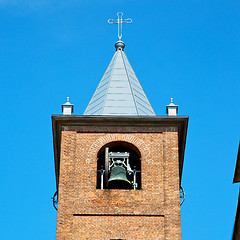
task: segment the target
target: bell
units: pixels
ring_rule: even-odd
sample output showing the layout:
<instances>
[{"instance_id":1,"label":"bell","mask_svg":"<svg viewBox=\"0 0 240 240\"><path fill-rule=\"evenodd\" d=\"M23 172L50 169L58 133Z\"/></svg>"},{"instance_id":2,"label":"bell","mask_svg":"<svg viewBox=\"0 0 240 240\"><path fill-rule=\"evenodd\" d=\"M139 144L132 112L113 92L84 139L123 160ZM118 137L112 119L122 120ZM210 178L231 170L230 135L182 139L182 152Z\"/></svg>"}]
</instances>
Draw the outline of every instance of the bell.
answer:
<instances>
[{"instance_id":1,"label":"bell","mask_svg":"<svg viewBox=\"0 0 240 240\"><path fill-rule=\"evenodd\" d=\"M127 179L126 174L126 169L122 166L116 165L118 166L113 166L111 169L110 177L108 181L108 188L113 189L131 189L132 187L131 182Z\"/></svg>"}]
</instances>

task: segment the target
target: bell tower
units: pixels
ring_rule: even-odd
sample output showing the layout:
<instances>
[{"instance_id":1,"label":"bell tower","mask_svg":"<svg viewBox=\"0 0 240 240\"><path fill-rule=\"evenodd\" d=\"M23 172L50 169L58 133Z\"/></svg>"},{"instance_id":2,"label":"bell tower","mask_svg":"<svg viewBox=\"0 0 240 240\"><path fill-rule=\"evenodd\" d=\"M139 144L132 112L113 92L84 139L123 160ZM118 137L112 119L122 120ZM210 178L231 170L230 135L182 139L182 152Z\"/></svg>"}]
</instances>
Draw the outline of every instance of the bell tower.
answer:
<instances>
[{"instance_id":1,"label":"bell tower","mask_svg":"<svg viewBox=\"0 0 240 240\"><path fill-rule=\"evenodd\" d=\"M72 115L73 105L69 103L69 98L66 104L62 105L64 115L52 115L56 181L58 196L57 240L68 239L142 239L181 240L180 200L180 189L188 121L188 117L177 116L177 106L171 102L167 107L168 116L156 116L154 111L142 87L125 54L125 45L121 38L123 33L115 45L116 51L83 115ZM119 12L118 24L125 22Z\"/></svg>"}]
</instances>

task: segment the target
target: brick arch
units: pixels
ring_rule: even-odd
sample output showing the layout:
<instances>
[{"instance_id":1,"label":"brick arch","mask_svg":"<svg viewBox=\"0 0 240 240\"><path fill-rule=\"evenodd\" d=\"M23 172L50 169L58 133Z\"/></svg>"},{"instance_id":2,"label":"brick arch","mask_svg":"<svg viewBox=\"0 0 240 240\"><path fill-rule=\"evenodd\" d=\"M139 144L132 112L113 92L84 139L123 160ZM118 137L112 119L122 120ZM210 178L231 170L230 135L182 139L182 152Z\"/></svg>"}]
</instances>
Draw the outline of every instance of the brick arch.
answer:
<instances>
[{"instance_id":1,"label":"brick arch","mask_svg":"<svg viewBox=\"0 0 240 240\"><path fill-rule=\"evenodd\" d=\"M149 152L150 151L148 147L144 142L144 141L134 136L132 136L124 134L108 134L108 135L101 137L94 142L89 149L87 156L88 156L86 160L88 164L91 160L96 159L97 159L97 154L98 152L102 147L108 143L116 141L122 141L133 144L133 145L137 147L141 154L142 158L146 158L148 156Z\"/></svg>"}]
</instances>

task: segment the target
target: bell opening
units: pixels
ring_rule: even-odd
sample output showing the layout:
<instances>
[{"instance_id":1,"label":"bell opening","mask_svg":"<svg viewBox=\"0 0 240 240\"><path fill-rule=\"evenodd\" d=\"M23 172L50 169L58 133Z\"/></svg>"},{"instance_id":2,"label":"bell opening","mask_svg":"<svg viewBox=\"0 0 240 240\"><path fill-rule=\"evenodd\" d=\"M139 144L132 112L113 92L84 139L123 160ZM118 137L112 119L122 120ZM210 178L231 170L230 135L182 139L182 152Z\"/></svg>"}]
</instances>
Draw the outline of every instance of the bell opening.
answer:
<instances>
[{"instance_id":1,"label":"bell opening","mask_svg":"<svg viewBox=\"0 0 240 240\"><path fill-rule=\"evenodd\" d=\"M97 189L141 189L141 154L137 147L130 143L122 141L115 141L107 144L100 149L98 153L97 170ZM105 168L105 163L106 159L105 154L106 147L108 150L108 156L109 158L107 172Z\"/></svg>"}]
</instances>

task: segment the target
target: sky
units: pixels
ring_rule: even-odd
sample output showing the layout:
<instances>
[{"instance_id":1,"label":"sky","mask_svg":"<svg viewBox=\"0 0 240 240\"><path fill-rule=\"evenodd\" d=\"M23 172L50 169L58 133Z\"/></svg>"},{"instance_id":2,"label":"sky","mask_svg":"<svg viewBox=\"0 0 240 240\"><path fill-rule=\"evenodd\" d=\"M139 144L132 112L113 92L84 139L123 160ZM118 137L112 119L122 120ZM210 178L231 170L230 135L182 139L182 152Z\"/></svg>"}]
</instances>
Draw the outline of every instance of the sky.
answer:
<instances>
[{"instance_id":1,"label":"sky","mask_svg":"<svg viewBox=\"0 0 240 240\"><path fill-rule=\"evenodd\" d=\"M107 24L108 19L117 17L117 12L122 11L125 18L132 18L133 22L123 26L123 40L126 44L125 52L157 115L166 116L165 109L172 97L179 108L179 116L189 116L189 123L182 180L182 185L187 196L181 208L182 236L183 240L222 240L231 239L233 229L239 186L232 183L239 142L240 124L239 92L240 88L240 1L232 0L187 0L181 1L151 0L93 1L81 0L0 0L0 100L1 104L0 135L1 166L0 171L0 239L16 240L55 239L57 212L53 207L51 198L56 190L54 166L51 114L61 114L61 104L65 103L68 96L73 104L76 115L82 115L110 61L115 51L114 45L117 40L117 26Z\"/></svg>"}]
</instances>

